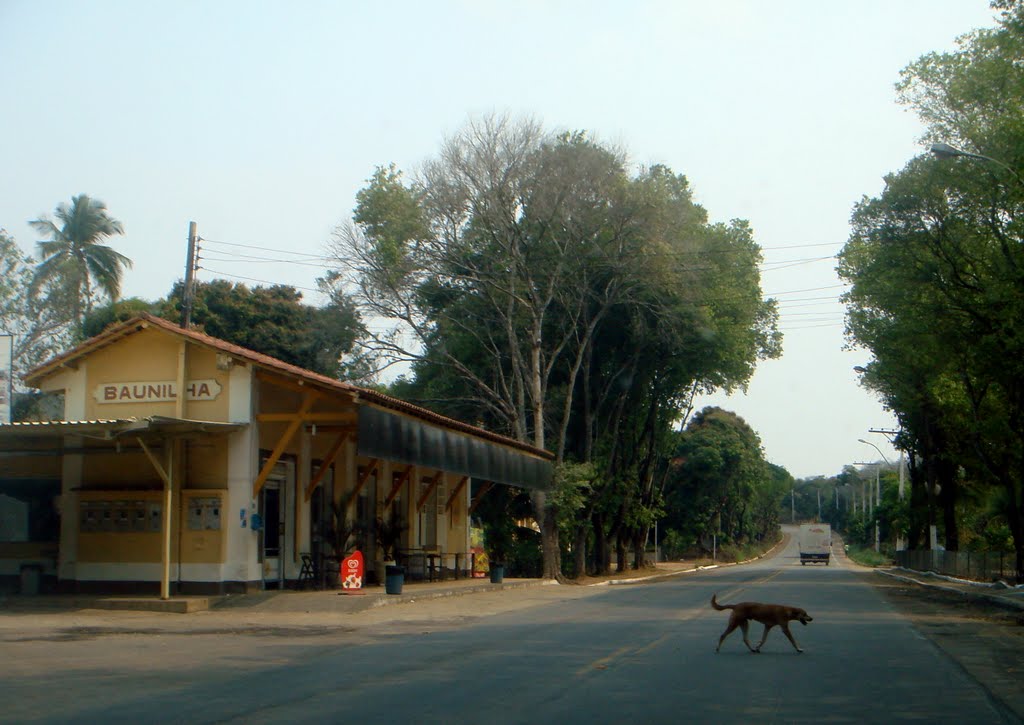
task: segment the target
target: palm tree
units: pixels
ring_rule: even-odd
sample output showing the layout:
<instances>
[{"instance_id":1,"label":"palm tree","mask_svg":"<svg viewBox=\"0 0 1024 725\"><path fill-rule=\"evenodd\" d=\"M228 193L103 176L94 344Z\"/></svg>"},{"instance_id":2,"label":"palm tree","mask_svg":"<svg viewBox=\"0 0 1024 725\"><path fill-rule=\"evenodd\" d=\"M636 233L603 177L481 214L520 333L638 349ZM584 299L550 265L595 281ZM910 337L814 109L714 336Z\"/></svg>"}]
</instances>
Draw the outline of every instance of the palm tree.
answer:
<instances>
[{"instance_id":1,"label":"palm tree","mask_svg":"<svg viewBox=\"0 0 1024 725\"><path fill-rule=\"evenodd\" d=\"M45 217L31 221L30 225L48 239L37 242L42 259L35 272L31 289L33 295L47 284L63 286L71 295L71 316L80 334L85 317L91 311L94 300L94 288L114 302L119 296L124 268L133 266L131 259L100 243L107 237L124 233L122 224L108 214L105 204L84 194L72 197L71 206L64 203L58 205L54 214L61 227Z\"/></svg>"}]
</instances>

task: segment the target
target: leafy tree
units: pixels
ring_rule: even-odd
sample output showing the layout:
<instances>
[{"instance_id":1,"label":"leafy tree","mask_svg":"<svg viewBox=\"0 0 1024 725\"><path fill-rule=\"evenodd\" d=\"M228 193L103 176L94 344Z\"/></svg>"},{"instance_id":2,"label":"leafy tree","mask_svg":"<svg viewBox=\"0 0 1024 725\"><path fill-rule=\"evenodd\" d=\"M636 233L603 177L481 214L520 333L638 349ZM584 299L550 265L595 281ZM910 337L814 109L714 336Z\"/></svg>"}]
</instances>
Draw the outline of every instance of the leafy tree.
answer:
<instances>
[{"instance_id":1,"label":"leafy tree","mask_svg":"<svg viewBox=\"0 0 1024 725\"><path fill-rule=\"evenodd\" d=\"M96 307L86 316L83 326L83 337L89 338L99 334L110 325L126 321L143 313L155 314L159 316L164 307L164 301L151 302L137 297L132 297L111 302L105 305Z\"/></svg>"},{"instance_id":2,"label":"leafy tree","mask_svg":"<svg viewBox=\"0 0 1024 725\"><path fill-rule=\"evenodd\" d=\"M192 315L192 323L211 335L327 376L337 377L350 372L341 362L343 355L352 350L362 329L356 309L341 296L335 296L327 306L320 308L302 304L302 294L290 286L280 285L250 288L243 284L220 280L197 283ZM175 321L180 320L180 306L183 283L178 282L162 307L162 316Z\"/></svg>"},{"instance_id":3,"label":"leafy tree","mask_svg":"<svg viewBox=\"0 0 1024 725\"><path fill-rule=\"evenodd\" d=\"M64 289L44 283L32 295L34 259L22 253L15 240L4 230L0 228L0 331L14 336L13 366L15 389L20 389L19 381L27 371L62 351L72 341L71 306Z\"/></svg>"},{"instance_id":4,"label":"leafy tree","mask_svg":"<svg viewBox=\"0 0 1024 725\"><path fill-rule=\"evenodd\" d=\"M904 427L899 442L911 453L912 509L909 527L912 543L932 521L933 504L941 507L947 548L959 547L958 506L974 487L999 486L1017 552L1018 577L1024 577L1024 437L1024 339L1018 327L1024 316L1024 234L1020 223L1024 200L1024 179L1017 171L1024 163L1024 70L1019 61L1024 51L1024 2L1009 1L992 4L1003 13L998 27L965 35L954 53L930 53L904 70L899 89L902 99L928 124L927 141L955 143L976 155L973 159L918 158L888 178L886 190L877 198L863 200L854 211L853 234L841 257L840 274L853 285L849 295L848 330L853 340L871 349L875 356L864 382L881 393ZM913 513L925 510L926 520Z\"/></svg>"},{"instance_id":5,"label":"leafy tree","mask_svg":"<svg viewBox=\"0 0 1024 725\"><path fill-rule=\"evenodd\" d=\"M712 534L718 534L720 541L741 543L773 536L778 527L779 502L792 484L792 478L783 469L770 467L765 460L758 436L741 417L717 407L708 407L696 414L678 439L671 473L666 486L667 511L666 525L680 533L683 538L694 542L701 541L708 547Z\"/></svg>"},{"instance_id":6,"label":"leafy tree","mask_svg":"<svg viewBox=\"0 0 1024 725\"><path fill-rule=\"evenodd\" d=\"M550 136L533 123L493 117L472 124L443 145L439 158L428 163L420 177L408 184L394 167L380 168L360 195L353 224L338 229L336 256L366 313L398 321L408 336L378 335L376 348L394 361L413 361L414 378L400 384L401 392L449 413L477 420L524 441L556 451L556 461L600 462L601 470L583 512L593 516L598 553L614 538L621 556L626 541L638 552L655 513L668 431L697 386L743 385L758 357L777 354L774 307L762 300L757 277L758 251L745 224L708 225L705 212L693 202L685 179L657 166L630 178L622 154L577 133ZM533 500L543 534L546 577L559 573L558 507L538 491ZM588 517L566 514L577 525Z\"/></svg>"},{"instance_id":7,"label":"leafy tree","mask_svg":"<svg viewBox=\"0 0 1024 725\"><path fill-rule=\"evenodd\" d=\"M42 286L63 286L70 296L72 304L72 316L78 331L82 331L86 315L90 312L96 299L103 296L113 301L119 297L124 268L133 266L130 259L102 243L107 237L124 233L122 224L108 214L105 204L84 194L72 197L71 204L59 203L55 212L57 223L45 217L29 222L38 233L49 238L37 243L42 259L36 271L31 290L33 294L38 294Z\"/></svg>"}]
</instances>

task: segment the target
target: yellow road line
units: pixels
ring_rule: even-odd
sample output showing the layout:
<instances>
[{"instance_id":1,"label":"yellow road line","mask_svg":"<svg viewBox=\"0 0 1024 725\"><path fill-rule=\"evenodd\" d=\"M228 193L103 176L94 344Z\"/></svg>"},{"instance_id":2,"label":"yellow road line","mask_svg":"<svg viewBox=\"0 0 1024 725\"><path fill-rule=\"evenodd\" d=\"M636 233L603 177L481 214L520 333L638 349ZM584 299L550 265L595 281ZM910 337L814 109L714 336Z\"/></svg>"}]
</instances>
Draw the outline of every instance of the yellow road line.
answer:
<instances>
[{"instance_id":1,"label":"yellow road line","mask_svg":"<svg viewBox=\"0 0 1024 725\"><path fill-rule=\"evenodd\" d=\"M745 591L751 586L757 586L768 582L780 575L785 571L780 569L756 581L735 589L731 590L725 594L725 598L722 600L728 603L732 603L728 601L738 596Z\"/></svg>"},{"instance_id":2,"label":"yellow road line","mask_svg":"<svg viewBox=\"0 0 1024 725\"><path fill-rule=\"evenodd\" d=\"M575 677L580 677L596 670L605 670L615 661L627 655L638 655L646 653L658 646L671 636L674 632L666 632L648 643L640 646L631 644L620 648L609 654L593 661L582 667L575 673ZM785 572L779 569L749 584L729 591L726 596L729 600L737 596L751 586L757 586L768 582ZM678 622L694 618L704 611L704 607L702 606L683 611L675 618Z\"/></svg>"}]
</instances>

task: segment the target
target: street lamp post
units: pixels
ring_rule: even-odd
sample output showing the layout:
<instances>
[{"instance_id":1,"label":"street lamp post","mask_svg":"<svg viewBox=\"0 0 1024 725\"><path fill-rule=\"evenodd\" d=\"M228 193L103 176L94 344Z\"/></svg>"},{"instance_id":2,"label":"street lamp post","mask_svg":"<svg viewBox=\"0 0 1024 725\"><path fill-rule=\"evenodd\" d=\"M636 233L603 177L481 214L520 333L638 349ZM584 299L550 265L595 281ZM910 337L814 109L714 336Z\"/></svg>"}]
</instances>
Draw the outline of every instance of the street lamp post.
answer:
<instances>
[{"instance_id":1,"label":"street lamp post","mask_svg":"<svg viewBox=\"0 0 1024 725\"><path fill-rule=\"evenodd\" d=\"M961 157L989 162L997 165L1008 171L1015 179L1019 183L1024 187L1024 179L1010 165L997 159L984 155L964 151L946 143L933 143L930 147L931 153L938 158L943 159L947 159Z\"/></svg>"},{"instance_id":2,"label":"street lamp post","mask_svg":"<svg viewBox=\"0 0 1024 725\"><path fill-rule=\"evenodd\" d=\"M876 514L877 508L880 504L880 464L876 464L876 488L875 492ZM858 439L858 442L866 444L874 448L880 455L887 465L891 465L889 461L878 447L874 444L864 439ZM876 515L875 522L875 548L876 552L880 550L880 541L879 522Z\"/></svg>"}]
</instances>

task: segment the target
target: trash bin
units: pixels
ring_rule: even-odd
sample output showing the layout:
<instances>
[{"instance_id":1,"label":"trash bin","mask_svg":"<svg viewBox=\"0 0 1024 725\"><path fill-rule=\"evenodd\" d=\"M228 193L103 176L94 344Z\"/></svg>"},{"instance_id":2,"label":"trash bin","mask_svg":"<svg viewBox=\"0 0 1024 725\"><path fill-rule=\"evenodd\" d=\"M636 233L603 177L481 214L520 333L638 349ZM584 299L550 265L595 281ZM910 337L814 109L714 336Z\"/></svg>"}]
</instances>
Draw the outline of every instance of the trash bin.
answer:
<instances>
[{"instance_id":1,"label":"trash bin","mask_svg":"<svg viewBox=\"0 0 1024 725\"><path fill-rule=\"evenodd\" d=\"M385 589L387 594L392 595L400 595L403 589L405 568L399 565L386 565L385 570Z\"/></svg>"},{"instance_id":2,"label":"trash bin","mask_svg":"<svg viewBox=\"0 0 1024 725\"><path fill-rule=\"evenodd\" d=\"M22 595L38 595L40 591L41 578L42 574L42 566L35 564L25 564L20 566L20 588L19 590Z\"/></svg>"},{"instance_id":3,"label":"trash bin","mask_svg":"<svg viewBox=\"0 0 1024 725\"><path fill-rule=\"evenodd\" d=\"M504 574L504 565L496 565L492 564L490 567L490 583L502 583Z\"/></svg>"}]
</instances>

